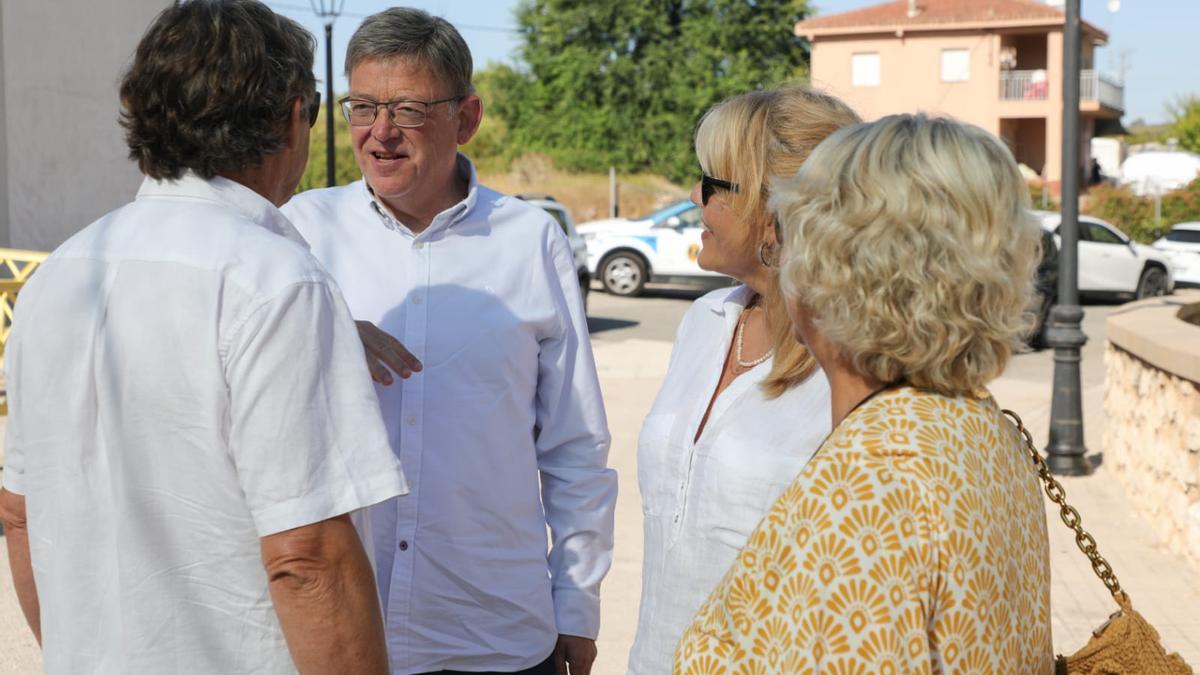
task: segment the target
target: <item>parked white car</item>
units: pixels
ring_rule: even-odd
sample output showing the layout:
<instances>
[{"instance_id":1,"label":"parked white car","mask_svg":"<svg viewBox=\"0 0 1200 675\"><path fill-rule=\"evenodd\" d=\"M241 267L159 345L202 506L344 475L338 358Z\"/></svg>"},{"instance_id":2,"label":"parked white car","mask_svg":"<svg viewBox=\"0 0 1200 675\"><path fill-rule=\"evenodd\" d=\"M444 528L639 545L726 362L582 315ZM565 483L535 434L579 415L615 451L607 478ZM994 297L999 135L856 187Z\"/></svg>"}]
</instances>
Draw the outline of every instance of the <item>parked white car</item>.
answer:
<instances>
[{"instance_id":1,"label":"parked white car","mask_svg":"<svg viewBox=\"0 0 1200 675\"><path fill-rule=\"evenodd\" d=\"M590 275L587 265L587 247L583 239L578 232L572 217L567 207L548 194L536 193L527 193L515 195L520 199L549 213L558 223L570 241L583 302L586 311L590 287Z\"/></svg>"},{"instance_id":2,"label":"parked white car","mask_svg":"<svg viewBox=\"0 0 1200 675\"><path fill-rule=\"evenodd\" d=\"M1081 294L1138 299L1170 293L1174 287L1173 264L1162 251L1132 241L1113 225L1095 217L1079 215L1078 270L1078 287ZM1061 248L1059 232L1062 216L1058 213L1036 211L1036 215L1044 229L1053 233Z\"/></svg>"},{"instance_id":3,"label":"parked white car","mask_svg":"<svg viewBox=\"0 0 1200 675\"><path fill-rule=\"evenodd\" d=\"M1176 285L1180 287L1200 287L1200 222L1185 222L1176 224L1165 236L1154 242L1153 246L1162 251L1171 259L1173 265Z\"/></svg>"},{"instance_id":4,"label":"parked white car","mask_svg":"<svg viewBox=\"0 0 1200 675\"><path fill-rule=\"evenodd\" d=\"M701 208L688 200L682 200L635 219L618 218L594 221L582 224L577 228L587 245L587 267L593 277L599 279L608 292L622 296L640 295L648 282L663 283L679 283L708 286L728 283L728 277L701 269L696 262L701 246Z\"/></svg>"}]
</instances>

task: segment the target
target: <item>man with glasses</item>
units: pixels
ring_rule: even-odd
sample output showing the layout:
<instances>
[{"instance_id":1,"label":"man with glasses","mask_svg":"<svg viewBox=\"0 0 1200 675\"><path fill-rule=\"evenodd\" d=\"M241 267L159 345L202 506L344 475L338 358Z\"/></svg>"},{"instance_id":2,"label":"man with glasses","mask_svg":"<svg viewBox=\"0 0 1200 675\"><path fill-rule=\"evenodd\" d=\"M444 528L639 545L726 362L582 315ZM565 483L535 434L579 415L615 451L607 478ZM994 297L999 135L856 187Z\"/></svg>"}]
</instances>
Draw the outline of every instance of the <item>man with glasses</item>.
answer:
<instances>
[{"instance_id":1,"label":"man with glasses","mask_svg":"<svg viewBox=\"0 0 1200 675\"><path fill-rule=\"evenodd\" d=\"M405 493L405 480L377 409L354 323L335 286L278 207L292 195L304 171L318 97L312 72L315 41L303 28L253 0L192 0L164 9L143 37L120 87L121 117L130 154L146 177L135 200L85 228L53 253L22 290L5 356L10 403L1 509L17 596L31 630L42 644L46 673L387 673L389 664L371 563L349 513Z\"/></svg>"},{"instance_id":2,"label":"man with glasses","mask_svg":"<svg viewBox=\"0 0 1200 675\"><path fill-rule=\"evenodd\" d=\"M471 53L450 23L417 10L395 8L367 18L350 40L346 61L350 93L339 103L351 127L352 143L363 181L297 195L285 210L340 285L357 320L374 323L409 348L425 367L405 380L376 389L391 441L412 483L412 494L371 508L377 575L394 673L458 672L589 673L599 626L599 586L610 565L616 476L606 465L609 437L571 250L564 233L545 212L478 184L472 163L457 150L477 132L483 108L471 85Z\"/></svg>"}]
</instances>

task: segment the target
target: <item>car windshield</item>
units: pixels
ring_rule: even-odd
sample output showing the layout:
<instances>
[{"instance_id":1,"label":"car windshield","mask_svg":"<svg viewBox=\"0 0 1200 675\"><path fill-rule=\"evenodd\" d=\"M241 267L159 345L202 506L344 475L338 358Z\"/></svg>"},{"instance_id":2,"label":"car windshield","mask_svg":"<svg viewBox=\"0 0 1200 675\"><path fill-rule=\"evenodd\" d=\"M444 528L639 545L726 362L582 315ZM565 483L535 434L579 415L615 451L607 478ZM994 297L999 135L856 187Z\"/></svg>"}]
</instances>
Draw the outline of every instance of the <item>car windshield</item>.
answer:
<instances>
[{"instance_id":1,"label":"car windshield","mask_svg":"<svg viewBox=\"0 0 1200 675\"><path fill-rule=\"evenodd\" d=\"M637 220L649 220L656 225L660 223L673 215L677 215L696 206L689 200L683 200L669 205L653 211L636 219Z\"/></svg>"},{"instance_id":2,"label":"car windshield","mask_svg":"<svg viewBox=\"0 0 1200 675\"><path fill-rule=\"evenodd\" d=\"M1200 243L1200 230L1182 229L1174 229L1167 233L1166 238L1167 241L1183 243Z\"/></svg>"}]
</instances>

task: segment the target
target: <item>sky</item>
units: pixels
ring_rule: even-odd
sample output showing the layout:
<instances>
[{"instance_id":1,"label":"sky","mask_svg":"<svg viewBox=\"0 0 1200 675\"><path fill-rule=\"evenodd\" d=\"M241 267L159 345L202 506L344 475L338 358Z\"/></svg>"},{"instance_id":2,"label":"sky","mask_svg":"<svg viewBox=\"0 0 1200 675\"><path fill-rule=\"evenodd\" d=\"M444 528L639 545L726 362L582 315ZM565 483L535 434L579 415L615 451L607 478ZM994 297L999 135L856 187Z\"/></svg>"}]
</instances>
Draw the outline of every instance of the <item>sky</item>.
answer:
<instances>
[{"instance_id":1,"label":"sky","mask_svg":"<svg viewBox=\"0 0 1200 675\"><path fill-rule=\"evenodd\" d=\"M1200 0L1120 0L1117 12L1107 10L1114 0L1081 0L1083 18L1110 34L1110 44L1096 52L1096 63L1100 71L1119 76L1124 57L1126 114L1123 120L1126 126L1139 119L1151 123L1168 121L1167 105L1183 95L1200 93ZM519 37L514 29L513 11L518 0L399 0L403 4L424 9L455 24L471 48L477 70L495 62L515 64ZM333 4L342 4L342 15L333 23L335 92L346 90L342 60L349 37L363 17L399 3L382 0L332 0ZM330 0L265 0L270 7L302 23L318 37L317 71L319 79L325 78L324 22L316 17L311 3L330 5ZM812 0L819 14L832 14L877 4L876 0Z\"/></svg>"}]
</instances>

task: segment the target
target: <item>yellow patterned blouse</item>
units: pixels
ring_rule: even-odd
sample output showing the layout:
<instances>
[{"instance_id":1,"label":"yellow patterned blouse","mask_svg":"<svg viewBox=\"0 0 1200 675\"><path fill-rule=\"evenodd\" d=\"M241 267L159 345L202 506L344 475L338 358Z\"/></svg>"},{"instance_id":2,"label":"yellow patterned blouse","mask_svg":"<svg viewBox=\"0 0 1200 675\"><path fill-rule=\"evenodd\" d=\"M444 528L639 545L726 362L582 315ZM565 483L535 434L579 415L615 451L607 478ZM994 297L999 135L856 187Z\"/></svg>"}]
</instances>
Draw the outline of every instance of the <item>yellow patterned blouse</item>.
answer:
<instances>
[{"instance_id":1,"label":"yellow patterned blouse","mask_svg":"<svg viewBox=\"0 0 1200 675\"><path fill-rule=\"evenodd\" d=\"M1052 673L1049 558L1044 506L1035 473L1016 432L990 396L953 398L902 386L879 394L846 417L760 523L735 563L686 630L675 654L676 674L873 673Z\"/></svg>"}]
</instances>

